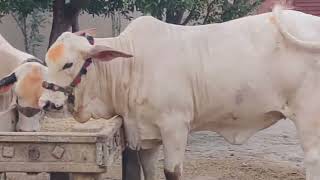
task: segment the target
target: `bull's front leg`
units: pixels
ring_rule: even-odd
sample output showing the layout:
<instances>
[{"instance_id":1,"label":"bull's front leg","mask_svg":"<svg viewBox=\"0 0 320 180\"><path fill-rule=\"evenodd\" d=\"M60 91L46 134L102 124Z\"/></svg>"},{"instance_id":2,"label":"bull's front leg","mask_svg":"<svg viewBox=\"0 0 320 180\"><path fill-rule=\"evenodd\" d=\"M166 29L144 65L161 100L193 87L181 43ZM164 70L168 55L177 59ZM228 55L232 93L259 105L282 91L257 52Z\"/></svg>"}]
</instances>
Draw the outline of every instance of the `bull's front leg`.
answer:
<instances>
[{"instance_id":1,"label":"bull's front leg","mask_svg":"<svg viewBox=\"0 0 320 180\"><path fill-rule=\"evenodd\" d=\"M160 129L163 143L164 155L164 173L167 180L182 180L184 154L187 142L188 133L189 131L188 126L186 122L186 116L178 114L171 115L173 114L168 114L160 123Z\"/></svg>"},{"instance_id":2,"label":"bull's front leg","mask_svg":"<svg viewBox=\"0 0 320 180\"><path fill-rule=\"evenodd\" d=\"M142 168L144 176L144 180L157 180L159 179L157 176L156 172L158 159L159 151L159 146L158 146L151 149L143 149L139 150L140 163L141 163Z\"/></svg>"},{"instance_id":3,"label":"bull's front leg","mask_svg":"<svg viewBox=\"0 0 320 180\"><path fill-rule=\"evenodd\" d=\"M125 180L141 180L141 169L137 150L133 150L128 147L126 147L122 154L122 179Z\"/></svg>"}]
</instances>

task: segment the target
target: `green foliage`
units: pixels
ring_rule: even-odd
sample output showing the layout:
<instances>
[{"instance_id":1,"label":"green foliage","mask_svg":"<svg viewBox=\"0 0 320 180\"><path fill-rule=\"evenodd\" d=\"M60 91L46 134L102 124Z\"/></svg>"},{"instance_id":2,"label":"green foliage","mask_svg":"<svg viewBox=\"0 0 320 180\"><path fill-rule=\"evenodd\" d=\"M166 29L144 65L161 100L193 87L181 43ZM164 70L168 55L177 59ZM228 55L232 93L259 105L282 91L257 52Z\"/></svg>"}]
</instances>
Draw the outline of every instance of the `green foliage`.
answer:
<instances>
[{"instance_id":1,"label":"green foliage","mask_svg":"<svg viewBox=\"0 0 320 180\"><path fill-rule=\"evenodd\" d=\"M227 0L68 0L68 4L76 8L81 8L83 11L93 15L102 15L109 16L117 12L129 19L132 18L129 13L135 10L142 12L145 15L151 15L161 20L172 23L179 24L205 24L215 22L222 22L241 17L246 15L259 4L263 0L234 0L233 4ZM34 10L43 11L52 11L52 6L53 0L0 0L0 16L11 12L20 14L24 16L31 14Z\"/></svg>"},{"instance_id":2,"label":"green foliage","mask_svg":"<svg viewBox=\"0 0 320 180\"><path fill-rule=\"evenodd\" d=\"M241 17L246 15L259 4L263 0L257 0L253 1L247 0L236 0L232 3L228 2L228 0L133 0L132 2L136 7L137 10L142 12L145 15L151 15L161 20L172 23L177 24L206 24L216 22L222 22Z\"/></svg>"},{"instance_id":3,"label":"green foliage","mask_svg":"<svg viewBox=\"0 0 320 180\"><path fill-rule=\"evenodd\" d=\"M40 46L42 41L44 40L44 36L40 34L40 28L44 25L45 21L45 16L40 13L45 13L50 14L51 11L52 13L54 0L0 0L0 19L5 15L10 14L13 16L24 37L25 47L26 51L33 54L36 52L36 48ZM71 10L79 10L94 15L102 15L109 16L118 10L123 15L130 19L129 12L133 11L133 7L126 4L126 1L118 0L69 0L65 1L65 5L64 10L66 14L71 12Z\"/></svg>"},{"instance_id":4,"label":"green foliage","mask_svg":"<svg viewBox=\"0 0 320 180\"><path fill-rule=\"evenodd\" d=\"M30 22L27 27L28 27L29 33L26 34L30 35L26 38L28 38L29 45L28 46L30 53L35 54L36 56L37 48L41 46L45 38L45 36L40 33L40 28L44 28L44 24L47 23L47 20L43 14L39 11L33 11L30 15Z\"/></svg>"},{"instance_id":5,"label":"green foliage","mask_svg":"<svg viewBox=\"0 0 320 180\"><path fill-rule=\"evenodd\" d=\"M30 14L34 11L36 10L39 11L45 11L50 8L51 8L52 2L52 0L0 0L0 14L5 15L5 14L14 13L18 13L24 16L26 16Z\"/></svg>"},{"instance_id":6,"label":"green foliage","mask_svg":"<svg viewBox=\"0 0 320 180\"><path fill-rule=\"evenodd\" d=\"M227 4L224 7L223 13L221 15L221 20L222 22L238 18L245 16L248 14L258 6L263 1L261 0L256 0L253 2L251 2L247 0L236 0L233 5Z\"/></svg>"},{"instance_id":7,"label":"green foliage","mask_svg":"<svg viewBox=\"0 0 320 180\"><path fill-rule=\"evenodd\" d=\"M40 27L41 29L46 21L46 17L42 14L46 11L51 7L51 0L0 0L0 18L10 13L15 20L24 38L24 43L26 52L30 53L35 55L39 46L41 46L41 42L44 40L44 36L40 34Z\"/></svg>"},{"instance_id":8,"label":"green foliage","mask_svg":"<svg viewBox=\"0 0 320 180\"><path fill-rule=\"evenodd\" d=\"M45 37L41 34L40 33L40 28L43 28L45 23L47 22L45 17L42 12L35 10L26 16L22 15L24 14L16 13L11 13L12 16L15 20L24 38L24 43L26 52L36 55L37 53L37 48L40 47Z\"/></svg>"},{"instance_id":9,"label":"green foliage","mask_svg":"<svg viewBox=\"0 0 320 180\"><path fill-rule=\"evenodd\" d=\"M150 15L167 22L175 24L180 24L184 25L188 24L192 25L199 24L205 24L217 22L222 22L245 16L258 6L263 0L181 0L67 0L65 3L65 11L72 9L77 9L90 14L100 16L100 15L111 16L116 22L115 15L119 16L119 14L129 19L133 18L129 15L134 11L139 11L146 15ZM26 39L28 47L25 49L29 52L38 47L43 39L43 37L39 32L39 28L43 25L44 21L43 17L39 16L39 12L51 12L54 0L0 0L0 18L7 14L12 14L15 18ZM119 26L114 26L115 31L119 31Z\"/></svg>"},{"instance_id":10,"label":"green foliage","mask_svg":"<svg viewBox=\"0 0 320 180\"><path fill-rule=\"evenodd\" d=\"M94 15L104 15L109 17L112 14L114 14L114 12L119 12L126 17L131 18L128 14L134 10L134 7L126 0L107 0L109 1L103 0L91 0L88 5L84 10L88 13Z\"/></svg>"},{"instance_id":11,"label":"green foliage","mask_svg":"<svg viewBox=\"0 0 320 180\"><path fill-rule=\"evenodd\" d=\"M166 13L170 14L171 12L174 14L177 12L189 10L193 8L195 6L199 4L196 2L200 0L135 0L132 2L136 7L137 10L142 12L145 15L150 15L155 17L163 21Z\"/></svg>"}]
</instances>

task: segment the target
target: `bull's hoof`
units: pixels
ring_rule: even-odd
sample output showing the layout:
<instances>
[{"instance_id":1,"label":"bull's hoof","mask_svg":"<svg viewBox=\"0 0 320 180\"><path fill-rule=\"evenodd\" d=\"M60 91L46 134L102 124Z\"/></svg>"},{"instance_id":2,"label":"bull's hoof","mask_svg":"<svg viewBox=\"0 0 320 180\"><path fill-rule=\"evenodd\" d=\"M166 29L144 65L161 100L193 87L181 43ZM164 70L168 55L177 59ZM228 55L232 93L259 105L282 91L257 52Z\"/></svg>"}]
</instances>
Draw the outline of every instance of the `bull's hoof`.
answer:
<instances>
[{"instance_id":1,"label":"bull's hoof","mask_svg":"<svg viewBox=\"0 0 320 180\"><path fill-rule=\"evenodd\" d=\"M175 172L171 172L165 169L164 168L164 172L166 179L167 180L181 180L181 174L179 170L179 168L175 168Z\"/></svg>"}]
</instances>

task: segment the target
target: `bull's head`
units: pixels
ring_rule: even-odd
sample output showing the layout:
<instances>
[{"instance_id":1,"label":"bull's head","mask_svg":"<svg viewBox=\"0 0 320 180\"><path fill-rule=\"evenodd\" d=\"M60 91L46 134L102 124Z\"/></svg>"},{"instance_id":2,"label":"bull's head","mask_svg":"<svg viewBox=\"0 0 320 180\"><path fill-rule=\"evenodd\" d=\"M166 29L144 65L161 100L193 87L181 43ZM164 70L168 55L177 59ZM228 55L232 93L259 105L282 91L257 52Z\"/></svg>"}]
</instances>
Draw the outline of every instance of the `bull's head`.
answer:
<instances>
[{"instance_id":1,"label":"bull's head","mask_svg":"<svg viewBox=\"0 0 320 180\"><path fill-rule=\"evenodd\" d=\"M46 104L52 104L56 107L60 107L66 104L71 107L69 109L76 119L80 122L86 122L93 115L89 112L85 112L84 107L86 103L82 94L81 100L79 100L79 96L74 96L74 91L80 83L81 77L85 75L87 71L91 71L89 67L92 61L109 61L118 57L131 57L131 55L125 53L111 48L104 45L95 45L93 36L95 33L95 29L90 29L74 33L67 32L63 33L49 49L46 55L46 63L48 67L48 72L47 81L45 81L43 85L46 89L39 100L39 105L42 109L48 105ZM82 82L81 86L85 86Z\"/></svg>"},{"instance_id":2,"label":"bull's head","mask_svg":"<svg viewBox=\"0 0 320 180\"><path fill-rule=\"evenodd\" d=\"M17 131L38 131L40 128L40 121L43 117L43 113L38 105L38 101L43 91L42 86L42 82L47 72L47 68L41 64L36 62L27 62L17 67L12 73L5 77L0 80L0 94L6 93L12 89L16 100L14 103L16 108L18 112L18 122L16 127Z\"/></svg>"}]
</instances>

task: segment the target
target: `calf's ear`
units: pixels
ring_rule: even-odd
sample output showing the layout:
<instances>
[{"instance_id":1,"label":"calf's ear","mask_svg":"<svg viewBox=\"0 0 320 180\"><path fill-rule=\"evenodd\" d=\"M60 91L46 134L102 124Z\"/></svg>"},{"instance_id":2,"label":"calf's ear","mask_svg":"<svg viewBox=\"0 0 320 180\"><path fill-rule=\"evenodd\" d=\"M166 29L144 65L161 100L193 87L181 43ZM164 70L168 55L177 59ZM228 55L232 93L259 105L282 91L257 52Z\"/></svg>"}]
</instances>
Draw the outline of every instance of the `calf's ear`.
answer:
<instances>
[{"instance_id":1,"label":"calf's ear","mask_svg":"<svg viewBox=\"0 0 320 180\"><path fill-rule=\"evenodd\" d=\"M13 73L5 77L0 80L0 94L3 93L5 93L9 91L13 85L17 80L15 73Z\"/></svg>"},{"instance_id":2,"label":"calf's ear","mask_svg":"<svg viewBox=\"0 0 320 180\"><path fill-rule=\"evenodd\" d=\"M128 58L133 57L133 56L124 52L119 51L103 45L94 45L89 51L88 56L94 59L94 60L103 61L109 61L119 57Z\"/></svg>"}]
</instances>

